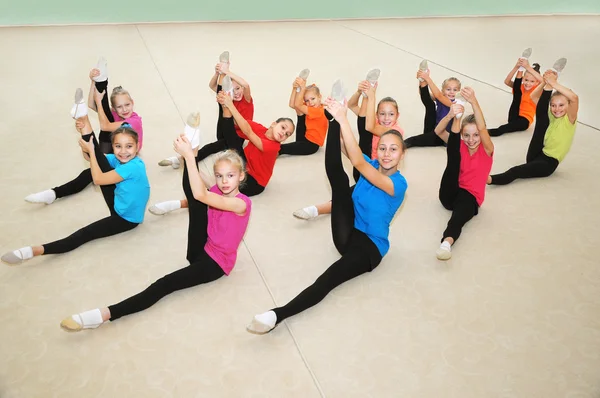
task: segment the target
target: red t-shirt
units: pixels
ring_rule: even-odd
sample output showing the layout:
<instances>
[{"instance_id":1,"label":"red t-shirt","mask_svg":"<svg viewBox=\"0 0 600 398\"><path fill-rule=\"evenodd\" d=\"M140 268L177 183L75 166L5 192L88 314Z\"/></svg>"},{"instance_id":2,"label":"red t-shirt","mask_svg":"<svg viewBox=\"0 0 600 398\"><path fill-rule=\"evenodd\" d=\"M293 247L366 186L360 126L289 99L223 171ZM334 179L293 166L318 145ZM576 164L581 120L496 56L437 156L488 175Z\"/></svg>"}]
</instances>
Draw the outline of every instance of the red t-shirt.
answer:
<instances>
[{"instance_id":1,"label":"red t-shirt","mask_svg":"<svg viewBox=\"0 0 600 398\"><path fill-rule=\"evenodd\" d=\"M233 101L233 104L244 119L249 121L253 120L254 112L254 105L252 97L248 103L244 97L239 101ZM238 125L234 124L236 132L241 138L248 139L241 131Z\"/></svg>"},{"instance_id":2,"label":"red t-shirt","mask_svg":"<svg viewBox=\"0 0 600 398\"><path fill-rule=\"evenodd\" d=\"M261 139L263 147L263 152L250 141L244 150L247 161L247 172L262 186L265 188L272 175L275 164L281 145L279 142L267 139L265 134L268 129L264 126L258 123L248 120L252 131Z\"/></svg>"},{"instance_id":3,"label":"red t-shirt","mask_svg":"<svg viewBox=\"0 0 600 398\"><path fill-rule=\"evenodd\" d=\"M459 176L459 187L465 189L474 196L479 206L481 206L484 200L487 178L491 171L493 160L493 156L488 156L482 144L480 144L475 153L471 156L465 142L461 140L460 147L460 152L461 158Z\"/></svg>"}]
</instances>

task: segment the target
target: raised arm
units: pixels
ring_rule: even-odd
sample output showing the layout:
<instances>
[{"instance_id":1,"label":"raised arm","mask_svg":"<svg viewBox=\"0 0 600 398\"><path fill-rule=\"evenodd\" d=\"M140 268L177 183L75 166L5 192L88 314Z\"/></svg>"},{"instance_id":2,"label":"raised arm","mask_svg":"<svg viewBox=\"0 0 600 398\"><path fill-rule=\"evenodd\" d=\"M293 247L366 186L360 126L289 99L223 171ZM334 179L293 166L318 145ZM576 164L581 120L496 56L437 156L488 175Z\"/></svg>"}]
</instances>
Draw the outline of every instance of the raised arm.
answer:
<instances>
[{"instance_id":1,"label":"raised arm","mask_svg":"<svg viewBox=\"0 0 600 398\"><path fill-rule=\"evenodd\" d=\"M372 184L392 196L394 195L394 186L392 180L387 176L381 173L368 162L366 161L353 133L346 116L347 111L347 107L332 99L327 99L326 104L327 110L333 115L340 125L340 129L347 156L353 165L361 174L365 178Z\"/></svg>"},{"instance_id":2,"label":"raised arm","mask_svg":"<svg viewBox=\"0 0 600 398\"><path fill-rule=\"evenodd\" d=\"M226 108L224 111L224 116L227 117L229 112L242 132L248 139L252 143L261 151L264 151L262 140L256 135L247 121L239 112L233 104L231 97L222 91L217 94L217 101Z\"/></svg>"},{"instance_id":3,"label":"raised arm","mask_svg":"<svg viewBox=\"0 0 600 398\"><path fill-rule=\"evenodd\" d=\"M471 104L475 117L476 124L478 129L482 144L488 156L492 155L494 151L494 146L490 136L487 129L485 120L482 111L478 102L475 96L475 93L473 89L469 87L465 87L461 92L462 96Z\"/></svg>"},{"instance_id":4,"label":"raised arm","mask_svg":"<svg viewBox=\"0 0 600 398\"><path fill-rule=\"evenodd\" d=\"M453 104L450 109L447 115L443 118L440 121L437 125L434 130L437 135L445 142L448 143L449 134L446 129L448 124L452 122L451 128L453 133L460 133L460 124L461 118L456 118L456 115L460 115L464 114L464 106L459 104Z\"/></svg>"},{"instance_id":5,"label":"raised arm","mask_svg":"<svg viewBox=\"0 0 600 398\"><path fill-rule=\"evenodd\" d=\"M244 99L248 102L250 102L252 98L250 86L248 82L241 77L229 70L229 64L222 64L224 65L219 64L219 71L229 76L233 80L234 80L243 87L244 93Z\"/></svg>"},{"instance_id":6,"label":"raised arm","mask_svg":"<svg viewBox=\"0 0 600 398\"><path fill-rule=\"evenodd\" d=\"M504 84L509 87L512 88L513 88L514 83L513 78L517 72L520 66L519 61L517 61L517 62L510 72L509 72L504 81Z\"/></svg>"},{"instance_id":7,"label":"raised arm","mask_svg":"<svg viewBox=\"0 0 600 398\"><path fill-rule=\"evenodd\" d=\"M95 150L95 146L93 140L93 136L91 136L88 142L80 138L79 144L83 151L89 154L90 167L93 180L94 184L99 185L111 185L116 184L124 180L114 169L108 172L103 172L100 167L96 158ZM100 156L104 156L104 154L100 154Z\"/></svg>"},{"instance_id":8,"label":"raised arm","mask_svg":"<svg viewBox=\"0 0 600 398\"><path fill-rule=\"evenodd\" d=\"M368 101L366 108L366 117L365 126L366 130L377 136L381 136L381 135L389 130L386 126L378 125L376 122L376 94L377 82L373 88L368 82L367 97Z\"/></svg>"},{"instance_id":9,"label":"raised arm","mask_svg":"<svg viewBox=\"0 0 600 398\"><path fill-rule=\"evenodd\" d=\"M557 80L556 74L552 71L546 71L544 74L544 79L550 86L568 99L569 103L567 110L567 114L570 122L573 124L576 122L578 113L579 103L578 95L576 94L570 89L560 84Z\"/></svg>"},{"instance_id":10,"label":"raised arm","mask_svg":"<svg viewBox=\"0 0 600 398\"><path fill-rule=\"evenodd\" d=\"M105 113L101 102L103 98L106 94L106 92L99 93L94 85L94 99L96 104L100 128L102 131L113 132L118 128L124 123L122 121L114 122L110 122L110 121Z\"/></svg>"},{"instance_id":11,"label":"raised arm","mask_svg":"<svg viewBox=\"0 0 600 398\"><path fill-rule=\"evenodd\" d=\"M304 98L306 91L306 81L298 76L295 80L294 85L300 88L300 92L296 93L294 88L295 97L294 108L298 114L305 115L309 113L308 106L304 102Z\"/></svg>"},{"instance_id":12,"label":"raised arm","mask_svg":"<svg viewBox=\"0 0 600 398\"><path fill-rule=\"evenodd\" d=\"M215 72L211 78L211 80L209 82L209 88L216 93L217 91L217 87L219 82L220 72L219 74L220 64L217 64L215 67Z\"/></svg>"},{"instance_id":13,"label":"raised arm","mask_svg":"<svg viewBox=\"0 0 600 398\"><path fill-rule=\"evenodd\" d=\"M520 62L520 66L524 67L528 73L532 75L538 82L543 83L543 76L532 67L527 59L523 59L518 62Z\"/></svg>"},{"instance_id":14,"label":"raised arm","mask_svg":"<svg viewBox=\"0 0 600 398\"><path fill-rule=\"evenodd\" d=\"M419 71L418 76L424 79L427 83L431 92L435 99L441 102L445 105L449 107L452 105L452 101L442 93L440 89L436 85L431 78L429 72L425 72Z\"/></svg>"},{"instance_id":15,"label":"raised arm","mask_svg":"<svg viewBox=\"0 0 600 398\"><path fill-rule=\"evenodd\" d=\"M366 116L366 106L365 99L362 95L370 85L367 81L361 81L358 85L357 91L352 95L348 101L348 107L355 115L363 117ZM360 98L364 98L363 99L360 105L359 104Z\"/></svg>"},{"instance_id":16,"label":"raised arm","mask_svg":"<svg viewBox=\"0 0 600 398\"><path fill-rule=\"evenodd\" d=\"M298 88L296 84L296 81L294 81L288 104L288 106L292 109L296 110L295 106L296 98L296 93L297 95L296 89ZM297 110L296 112L298 114L299 114Z\"/></svg>"},{"instance_id":17,"label":"raised arm","mask_svg":"<svg viewBox=\"0 0 600 398\"><path fill-rule=\"evenodd\" d=\"M210 192L201 177L197 165L190 142L183 134L174 141L174 150L181 155L185 160L191 190L195 199L209 206L220 210L233 212L237 214L242 215L246 212L247 208L246 202L239 198L235 197L227 197Z\"/></svg>"},{"instance_id":18,"label":"raised arm","mask_svg":"<svg viewBox=\"0 0 600 398\"><path fill-rule=\"evenodd\" d=\"M95 82L93 78L100 75L100 71L99 70L94 68L90 71L89 78L90 78L91 84L88 96L88 107L96 112L97 110L96 104L94 99L95 87Z\"/></svg>"}]
</instances>

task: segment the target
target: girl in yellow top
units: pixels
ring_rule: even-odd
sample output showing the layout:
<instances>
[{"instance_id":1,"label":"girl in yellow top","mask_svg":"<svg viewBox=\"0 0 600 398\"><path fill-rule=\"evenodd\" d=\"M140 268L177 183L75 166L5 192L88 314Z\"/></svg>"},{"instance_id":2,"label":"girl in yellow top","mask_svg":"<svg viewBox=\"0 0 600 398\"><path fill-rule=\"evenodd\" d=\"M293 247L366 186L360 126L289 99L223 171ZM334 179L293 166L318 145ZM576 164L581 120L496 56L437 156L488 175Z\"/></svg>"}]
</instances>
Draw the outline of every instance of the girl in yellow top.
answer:
<instances>
[{"instance_id":1,"label":"girl in yellow top","mask_svg":"<svg viewBox=\"0 0 600 398\"><path fill-rule=\"evenodd\" d=\"M488 177L488 184L499 185L506 185L519 178L525 178L546 177L551 175L565 157L571 146L575 131L579 104L578 97L574 92L557 82L557 72L548 69L543 76L545 85L541 84L532 92L532 99L537 102L536 113L537 121L527 154L526 163L512 168L501 174L492 175Z\"/></svg>"},{"instance_id":2,"label":"girl in yellow top","mask_svg":"<svg viewBox=\"0 0 600 398\"><path fill-rule=\"evenodd\" d=\"M508 115L508 123L493 129L488 130L491 137L499 136L505 133L524 131L528 129L533 122L536 110L536 105L531 98L532 91L543 81L542 77L539 73L540 65L535 62L532 67L526 58L520 58L512 70L507 76L504 82L507 86L513 88L513 98ZM513 82L512 79L516 72L516 76ZM525 72L518 69L525 68Z\"/></svg>"}]
</instances>

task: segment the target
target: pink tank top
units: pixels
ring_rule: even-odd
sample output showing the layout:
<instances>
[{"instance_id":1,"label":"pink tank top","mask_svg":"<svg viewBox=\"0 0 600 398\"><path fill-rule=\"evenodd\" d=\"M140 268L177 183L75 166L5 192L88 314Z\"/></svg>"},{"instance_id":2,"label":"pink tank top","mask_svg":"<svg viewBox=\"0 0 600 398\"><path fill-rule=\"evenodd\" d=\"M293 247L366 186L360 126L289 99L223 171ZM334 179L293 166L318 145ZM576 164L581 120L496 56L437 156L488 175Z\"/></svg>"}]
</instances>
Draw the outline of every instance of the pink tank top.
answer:
<instances>
[{"instance_id":1,"label":"pink tank top","mask_svg":"<svg viewBox=\"0 0 600 398\"><path fill-rule=\"evenodd\" d=\"M371 159L373 160L377 158L377 150L380 137L375 135L374 134L372 142L372 146ZM394 130L398 131L404 138L404 131L397 122L395 124L389 127L389 130ZM379 124L378 120L376 124Z\"/></svg>"},{"instance_id":2,"label":"pink tank top","mask_svg":"<svg viewBox=\"0 0 600 398\"><path fill-rule=\"evenodd\" d=\"M204 248L207 254L222 268L226 275L229 275L236 262L238 248L245 233L248 223L251 211L252 201L245 195L239 192L236 197L245 201L247 206L245 214L240 216L230 211L225 211L209 207L208 210L207 241ZM222 193L215 184L209 191L221 195Z\"/></svg>"},{"instance_id":3,"label":"pink tank top","mask_svg":"<svg viewBox=\"0 0 600 398\"><path fill-rule=\"evenodd\" d=\"M461 158L459 176L459 187L465 189L474 196L479 206L482 205L485 196L486 182L491 170L493 161L493 156L488 156L481 143L476 152L471 156L467 146L461 139L460 148L460 152Z\"/></svg>"}]
</instances>

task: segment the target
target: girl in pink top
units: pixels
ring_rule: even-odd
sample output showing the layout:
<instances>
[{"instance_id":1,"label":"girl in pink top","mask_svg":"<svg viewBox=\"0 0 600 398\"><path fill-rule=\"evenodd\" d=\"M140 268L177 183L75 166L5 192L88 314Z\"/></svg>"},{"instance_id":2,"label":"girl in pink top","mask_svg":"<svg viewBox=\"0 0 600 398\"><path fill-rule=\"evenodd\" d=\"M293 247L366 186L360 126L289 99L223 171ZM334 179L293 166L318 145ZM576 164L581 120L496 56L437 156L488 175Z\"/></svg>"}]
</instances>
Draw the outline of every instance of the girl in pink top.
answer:
<instances>
[{"instance_id":1,"label":"girl in pink top","mask_svg":"<svg viewBox=\"0 0 600 398\"><path fill-rule=\"evenodd\" d=\"M459 238L463 226L476 215L484 199L487 176L491 170L493 159L494 146L485 125L485 120L473 90L467 87L460 91L464 99L472 105L474 114L466 117L461 121L459 117L464 113L464 106L457 104L452 105L448 113L438 124L435 129L435 133L447 144L447 165L440 184L439 197L440 201L445 208L452 211L452 215L443 234L441 245L436 253L438 260L447 260L451 258L451 246ZM452 133L446 132L446 127L452 121Z\"/></svg>"},{"instance_id":2,"label":"girl in pink top","mask_svg":"<svg viewBox=\"0 0 600 398\"><path fill-rule=\"evenodd\" d=\"M189 221L187 258L189 265L159 279L143 291L117 304L107 307L94 309L68 317L61 322L61 327L68 331L96 328L105 322L110 321L144 310L148 308L170 293L197 285L214 281L225 275L229 275L235 264L237 256L237 251L246 230L251 211L251 199L239 192L239 185L246 178L242 159L234 150L228 150L218 154L214 166L216 184L209 191L199 172L194 152L188 139L183 135L174 142L175 151L182 156L186 165L183 176L183 189L189 202Z\"/></svg>"}]
</instances>

